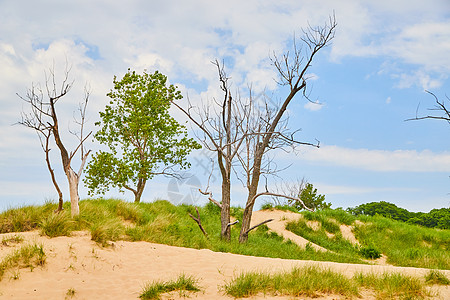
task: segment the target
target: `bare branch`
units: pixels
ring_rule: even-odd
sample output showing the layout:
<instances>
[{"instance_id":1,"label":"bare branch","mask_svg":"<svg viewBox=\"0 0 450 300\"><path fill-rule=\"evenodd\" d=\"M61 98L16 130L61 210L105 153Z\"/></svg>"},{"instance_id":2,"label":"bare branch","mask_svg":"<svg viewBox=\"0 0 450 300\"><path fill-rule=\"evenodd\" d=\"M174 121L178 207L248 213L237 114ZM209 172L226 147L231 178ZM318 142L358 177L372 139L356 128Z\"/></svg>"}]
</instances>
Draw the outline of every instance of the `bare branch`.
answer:
<instances>
[{"instance_id":1,"label":"bare branch","mask_svg":"<svg viewBox=\"0 0 450 300\"><path fill-rule=\"evenodd\" d=\"M203 227L201 223L201 221L198 209L196 208L198 207L195 208L197 213L197 218L193 216L193 215L189 213L189 215L198 225L202 232L205 236L206 237L208 238L208 234L207 233Z\"/></svg>"},{"instance_id":2,"label":"bare branch","mask_svg":"<svg viewBox=\"0 0 450 300\"><path fill-rule=\"evenodd\" d=\"M269 222L273 221L275 219L270 219L266 220L262 222L257 224L258 225L253 226L247 230L246 229L245 233L247 236L249 232L254 229L260 226Z\"/></svg>"},{"instance_id":3,"label":"bare branch","mask_svg":"<svg viewBox=\"0 0 450 300\"><path fill-rule=\"evenodd\" d=\"M221 209L222 209L222 205L220 204L221 203L212 198L212 192L209 192L205 191L205 192L200 189L199 190L199 191L201 194L209 196L208 199L210 201L220 208Z\"/></svg>"}]
</instances>

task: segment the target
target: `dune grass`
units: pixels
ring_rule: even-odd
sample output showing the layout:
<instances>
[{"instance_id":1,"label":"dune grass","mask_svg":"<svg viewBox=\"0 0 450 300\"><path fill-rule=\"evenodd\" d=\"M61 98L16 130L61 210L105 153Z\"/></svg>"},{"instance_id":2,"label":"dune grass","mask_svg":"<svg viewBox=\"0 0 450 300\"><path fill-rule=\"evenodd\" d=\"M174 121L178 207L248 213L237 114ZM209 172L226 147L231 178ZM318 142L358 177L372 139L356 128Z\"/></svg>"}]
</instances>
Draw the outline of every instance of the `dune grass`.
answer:
<instances>
[{"instance_id":1,"label":"dune grass","mask_svg":"<svg viewBox=\"0 0 450 300\"><path fill-rule=\"evenodd\" d=\"M379 216L353 216L342 210L324 210L315 212L303 212L304 219L289 223L286 228L291 231L325 248L345 255L366 258L372 257L377 258L377 254L381 253L387 256L387 262L397 266L405 266L435 269L450 269L450 231L423 227L409 224ZM345 239L337 228L341 224L353 224L353 231L361 246L355 246ZM314 230L307 225L308 220L319 222L321 226L318 230ZM356 224L356 220L361 221Z\"/></svg>"},{"instance_id":2,"label":"dune grass","mask_svg":"<svg viewBox=\"0 0 450 300\"><path fill-rule=\"evenodd\" d=\"M368 274L359 273L350 278L339 273L335 272L315 266L306 266L301 268L295 268L288 272L286 271L274 274L263 272L248 272L240 274L224 284L221 288L226 294L238 298L254 296L261 293L265 295L281 295L297 297L318 297L322 295L338 295L347 298L361 297L361 290L367 291L374 294L377 299L423 299L432 295L427 289L424 280L398 273Z\"/></svg>"},{"instance_id":3,"label":"dune grass","mask_svg":"<svg viewBox=\"0 0 450 300\"><path fill-rule=\"evenodd\" d=\"M341 274L333 271L315 266L305 266L307 267L295 268L288 272L283 272L272 275L268 273L260 272L252 272L242 273L224 285L222 288L226 294L237 298L254 296L259 293L275 295L278 294L298 297L302 296L313 297L317 297L323 294L335 294L349 297L354 296L358 296L358 289L355 283Z\"/></svg>"},{"instance_id":4,"label":"dune grass","mask_svg":"<svg viewBox=\"0 0 450 300\"><path fill-rule=\"evenodd\" d=\"M91 199L80 201L80 215L73 219L69 215L69 203L64 203L64 211L55 216L54 211L58 205L48 203L43 206L24 207L6 211L0 215L0 233L16 231L40 229L42 233L50 236L69 235L72 230L90 230L92 240L106 247L113 240L145 241L184 247L199 249L205 248L220 252L227 252L247 255L293 259L303 259L352 263L361 263L360 258L334 253L316 251L310 248L305 250L275 234L269 232L267 226L262 226L251 232L247 244L240 244L237 239L239 234L240 224L232 227L232 240L228 242L220 239L220 211L215 205L211 204L199 208L202 223L209 235L209 239L203 235L195 222L189 217L188 213L196 214L194 207L185 205L175 206L167 201L157 201L150 203L130 203L115 199ZM232 215L238 219L242 218L242 208L232 208ZM20 226L20 222L30 225L28 227ZM16 215L20 215L19 222ZM10 223L17 224L13 227ZM56 225L51 228L50 224Z\"/></svg>"},{"instance_id":5,"label":"dune grass","mask_svg":"<svg viewBox=\"0 0 450 300\"><path fill-rule=\"evenodd\" d=\"M9 270L17 268L30 268L31 270L37 266L43 266L46 261L46 257L45 253L43 249L43 245L33 244L25 245L14 251L3 259L0 263L0 280L2 279L5 273Z\"/></svg>"},{"instance_id":6,"label":"dune grass","mask_svg":"<svg viewBox=\"0 0 450 300\"><path fill-rule=\"evenodd\" d=\"M161 294L170 292L174 291L178 291L182 292L187 291L196 292L200 291L200 287L198 285L198 280L191 276L187 276L184 274L180 274L176 280L166 281L165 282L161 281L156 281L145 285L139 297L144 300L148 300L159 299Z\"/></svg>"},{"instance_id":7,"label":"dune grass","mask_svg":"<svg viewBox=\"0 0 450 300\"><path fill-rule=\"evenodd\" d=\"M450 285L450 281L445 275L443 272L436 270L430 270L428 274L425 277L426 282L429 284L446 285Z\"/></svg>"},{"instance_id":8,"label":"dune grass","mask_svg":"<svg viewBox=\"0 0 450 300\"><path fill-rule=\"evenodd\" d=\"M312 213L307 212L299 222L289 224L288 229L332 251L326 252L316 251L310 247L304 249L272 232L264 225L252 231L246 244L240 244L237 240L240 229L240 224L233 226L231 232L232 238L230 242L220 239L220 212L217 206L210 203L203 207L198 207L203 226L209 234L209 238L204 237L197 225L187 214L196 214L194 207L183 205L175 206L167 201L162 200L149 203L130 203L115 199L89 199L80 201L80 215L74 218L70 217L70 203L64 203L64 211L57 214L53 213L57 207L57 203L47 203L41 206L31 206L11 209L0 214L0 233L34 230L40 230L41 234L51 236L69 235L73 230L88 230L91 234L91 238L100 245L106 246L115 240L145 241L198 249L206 248L215 251L257 256L351 263L364 263L364 257L360 247L353 245L341 236L339 224L354 224L354 232L362 246L370 250L377 250L388 256L388 262L395 265L446 269L450 269L450 231L425 228L407 224L380 217L357 217L365 224L355 225L357 218L342 210L325 210ZM305 220L314 220L321 224L319 230L315 231L305 224ZM230 210L236 219L241 219L243 210L235 207Z\"/></svg>"},{"instance_id":9,"label":"dune grass","mask_svg":"<svg viewBox=\"0 0 450 300\"><path fill-rule=\"evenodd\" d=\"M359 273L354 276L353 279L359 286L373 291L377 299L423 299L432 295L430 293L426 288L424 283L418 278L397 273L369 274L365 274Z\"/></svg>"}]
</instances>

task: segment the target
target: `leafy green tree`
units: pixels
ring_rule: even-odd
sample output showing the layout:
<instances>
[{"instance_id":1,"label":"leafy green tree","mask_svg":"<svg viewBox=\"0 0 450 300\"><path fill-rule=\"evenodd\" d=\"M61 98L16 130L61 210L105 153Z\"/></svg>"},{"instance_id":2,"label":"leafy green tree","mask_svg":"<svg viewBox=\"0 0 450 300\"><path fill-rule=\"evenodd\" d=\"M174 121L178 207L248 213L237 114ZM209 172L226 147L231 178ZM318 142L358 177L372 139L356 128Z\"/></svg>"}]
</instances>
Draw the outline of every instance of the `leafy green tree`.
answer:
<instances>
[{"instance_id":1,"label":"leafy green tree","mask_svg":"<svg viewBox=\"0 0 450 300\"><path fill-rule=\"evenodd\" d=\"M417 212L410 212L406 209L397 207L396 205L385 201L378 202L373 202L360 205L354 208L346 209L354 215L371 215L369 216L379 215L399 221L406 222L410 224L414 224L432 228L450 229L450 208L433 209L429 213Z\"/></svg>"},{"instance_id":2,"label":"leafy green tree","mask_svg":"<svg viewBox=\"0 0 450 300\"><path fill-rule=\"evenodd\" d=\"M183 98L181 94L173 85L167 85L167 77L157 71L151 74L145 72L141 75L129 70L121 80L114 77L114 88L106 95L111 99L104 112L100 112L101 121L95 124L101 127L94 137L99 142L107 147L110 151L100 151L95 154L87 167L87 174L85 181L91 195L96 192L103 194L108 191L110 187L117 187L122 193L125 189L134 192L135 202L139 202L147 181L156 175L176 176L175 168L186 168L191 165L184 159L194 149L199 149L200 145L192 139L187 137L187 131L185 126L179 124L168 112L172 101Z\"/></svg>"},{"instance_id":3,"label":"leafy green tree","mask_svg":"<svg viewBox=\"0 0 450 300\"><path fill-rule=\"evenodd\" d=\"M317 194L317 188L314 188L311 183L307 183L301 190L300 194L298 195L299 199L303 201L304 205L309 208L314 210L318 210L327 209L331 207L331 203L325 203L325 195ZM290 204L294 207L299 211L304 209L304 206L299 202L291 199Z\"/></svg>"}]
</instances>

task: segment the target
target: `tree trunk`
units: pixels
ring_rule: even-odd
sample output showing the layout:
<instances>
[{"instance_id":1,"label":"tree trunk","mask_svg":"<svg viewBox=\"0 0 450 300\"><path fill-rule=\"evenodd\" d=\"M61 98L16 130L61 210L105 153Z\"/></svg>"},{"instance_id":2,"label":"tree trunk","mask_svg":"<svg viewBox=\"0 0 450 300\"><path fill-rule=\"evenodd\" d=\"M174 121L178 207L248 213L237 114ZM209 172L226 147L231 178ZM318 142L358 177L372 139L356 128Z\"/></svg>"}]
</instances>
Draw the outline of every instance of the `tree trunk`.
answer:
<instances>
[{"instance_id":1,"label":"tree trunk","mask_svg":"<svg viewBox=\"0 0 450 300\"><path fill-rule=\"evenodd\" d=\"M252 214L253 209L255 201L255 196L257 192L257 182L255 187L254 188L253 183L250 187L246 206L243 213L242 225L239 238L239 242L241 243L245 243L248 239L248 231L250 227ZM259 183L259 179L258 177L258 181Z\"/></svg>"},{"instance_id":2,"label":"tree trunk","mask_svg":"<svg viewBox=\"0 0 450 300\"><path fill-rule=\"evenodd\" d=\"M253 170L250 187L248 185L248 197L244 211L243 216L242 225L239 238L239 243L245 243L248 239L248 231L250 227L251 220L252 214L253 209L256 198L255 197L257 193L261 171L262 157L264 153L263 145L258 145L255 154L253 166Z\"/></svg>"},{"instance_id":3,"label":"tree trunk","mask_svg":"<svg viewBox=\"0 0 450 300\"><path fill-rule=\"evenodd\" d=\"M79 197L78 190L79 178L77 174L69 167L66 173L68 180L69 184L69 188L71 204L71 216L73 217L79 215Z\"/></svg>"},{"instance_id":4,"label":"tree trunk","mask_svg":"<svg viewBox=\"0 0 450 300\"><path fill-rule=\"evenodd\" d=\"M146 184L146 180L141 178L140 178L137 185L136 190L132 190L134 192L135 198L134 202L136 203L140 203L141 197L143 193Z\"/></svg>"},{"instance_id":5,"label":"tree trunk","mask_svg":"<svg viewBox=\"0 0 450 300\"><path fill-rule=\"evenodd\" d=\"M228 180L223 180L222 183L222 198L221 219L221 237L226 240L229 241L231 238L231 227L227 225L230 223L230 202L231 198L230 191L230 180L228 177Z\"/></svg>"}]
</instances>

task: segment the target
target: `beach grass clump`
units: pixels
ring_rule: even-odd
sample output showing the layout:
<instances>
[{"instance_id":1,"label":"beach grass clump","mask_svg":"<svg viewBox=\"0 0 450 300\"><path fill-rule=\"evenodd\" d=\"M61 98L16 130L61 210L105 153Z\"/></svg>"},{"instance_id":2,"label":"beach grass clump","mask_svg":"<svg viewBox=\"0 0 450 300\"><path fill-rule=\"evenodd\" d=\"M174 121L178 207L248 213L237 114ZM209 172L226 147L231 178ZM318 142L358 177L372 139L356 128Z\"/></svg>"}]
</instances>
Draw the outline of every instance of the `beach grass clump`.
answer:
<instances>
[{"instance_id":1,"label":"beach grass clump","mask_svg":"<svg viewBox=\"0 0 450 300\"><path fill-rule=\"evenodd\" d=\"M40 220L39 225L40 230L42 235L45 235L49 237L66 236L70 236L71 233L74 226L73 225L74 222L71 219L70 214L62 211L63 212L49 214L49 215Z\"/></svg>"},{"instance_id":2,"label":"beach grass clump","mask_svg":"<svg viewBox=\"0 0 450 300\"><path fill-rule=\"evenodd\" d=\"M450 281L443 272L442 272L438 270L430 270L425 276L425 280L427 284L447 285L450 285Z\"/></svg>"},{"instance_id":3,"label":"beach grass clump","mask_svg":"<svg viewBox=\"0 0 450 300\"><path fill-rule=\"evenodd\" d=\"M1 244L4 246L10 246L10 244L18 244L23 242L24 241L24 237L22 235L18 234L15 234L11 236L6 236L2 238L2 240Z\"/></svg>"},{"instance_id":4,"label":"beach grass clump","mask_svg":"<svg viewBox=\"0 0 450 300\"><path fill-rule=\"evenodd\" d=\"M156 281L145 285L139 297L140 299L147 300L160 299L160 294L168 293L174 291L180 291L180 293L185 291L196 292L200 291L200 287L198 285L198 280L192 276L187 276L184 274L180 274L176 280L164 281Z\"/></svg>"},{"instance_id":5,"label":"beach grass clump","mask_svg":"<svg viewBox=\"0 0 450 300\"><path fill-rule=\"evenodd\" d=\"M341 295L346 297L359 296L357 285L352 280L336 272L316 266L306 266L304 267L294 268L288 272L283 272L272 275L268 273L260 272L250 272L242 273L225 284L222 288L226 294L237 298L254 296L260 293L275 295L283 295L297 297L318 297L324 294L332 294Z\"/></svg>"},{"instance_id":6,"label":"beach grass clump","mask_svg":"<svg viewBox=\"0 0 450 300\"><path fill-rule=\"evenodd\" d=\"M376 274L372 273L366 274L358 273L352 278L360 285L358 286L373 290L377 299L424 299L432 295L430 293L426 288L424 283L419 278L413 277L399 273L390 273Z\"/></svg>"},{"instance_id":7,"label":"beach grass clump","mask_svg":"<svg viewBox=\"0 0 450 300\"><path fill-rule=\"evenodd\" d=\"M116 241L120 239L125 232L124 226L119 222L115 220L109 220L99 223L94 223L90 228L91 240L103 246L108 246L108 242L112 241Z\"/></svg>"},{"instance_id":8,"label":"beach grass clump","mask_svg":"<svg viewBox=\"0 0 450 300\"><path fill-rule=\"evenodd\" d=\"M42 245L35 244L25 245L14 251L3 259L0 263L0 280L2 279L6 271L15 268L29 268L33 269L37 266L43 266L46 261L46 256Z\"/></svg>"},{"instance_id":9,"label":"beach grass clump","mask_svg":"<svg viewBox=\"0 0 450 300\"><path fill-rule=\"evenodd\" d=\"M333 271L315 266L295 267L290 272L286 271L273 274L262 272L248 272L242 273L223 285L221 288L227 295L237 298L254 296L258 294L281 295L295 297L310 297L314 298L326 295L337 295L349 299L356 297L361 297L360 290L373 293L376 299L423 299L432 296L426 287L423 281L418 278L405 275L398 273L387 273L379 274L371 273L367 274L359 273L350 278Z\"/></svg>"}]
</instances>

